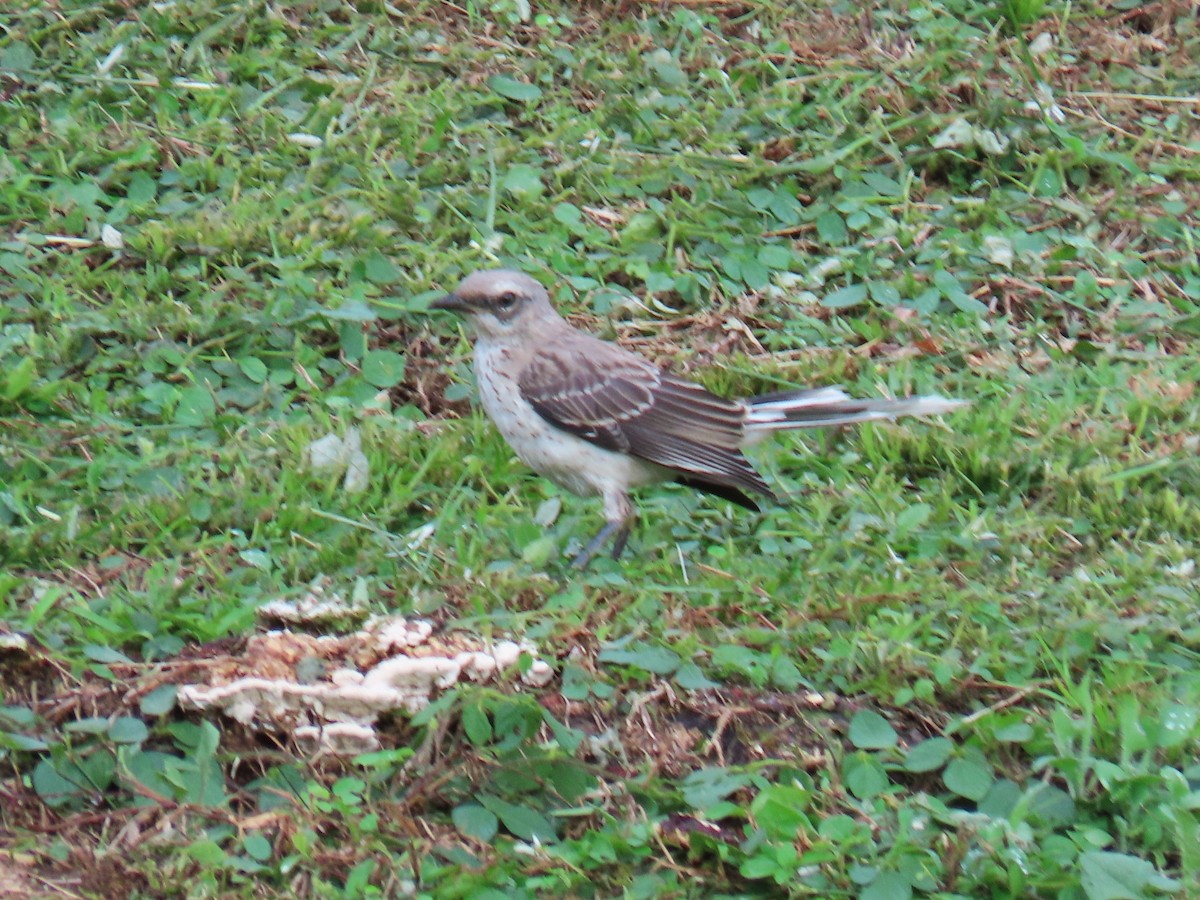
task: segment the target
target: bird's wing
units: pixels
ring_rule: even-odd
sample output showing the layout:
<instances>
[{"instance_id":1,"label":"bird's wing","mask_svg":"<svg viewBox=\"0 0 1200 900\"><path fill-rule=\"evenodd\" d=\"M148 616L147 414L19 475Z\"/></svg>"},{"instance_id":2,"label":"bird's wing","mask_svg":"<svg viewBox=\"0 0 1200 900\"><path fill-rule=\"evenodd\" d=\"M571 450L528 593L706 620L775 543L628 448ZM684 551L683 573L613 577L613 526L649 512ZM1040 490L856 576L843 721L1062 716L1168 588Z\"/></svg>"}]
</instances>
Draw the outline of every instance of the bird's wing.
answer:
<instances>
[{"instance_id":1,"label":"bird's wing","mask_svg":"<svg viewBox=\"0 0 1200 900\"><path fill-rule=\"evenodd\" d=\"M674 470L699 487L703 482L734 489L743 489L774 496L741 452L746 405L715 396L699 385L666 374L649 362L615 345L582 335L542 349L523 369L518 383L522 395L541 416L553 425L607 449L631 454Z\"/></svg>"}]
</instances>

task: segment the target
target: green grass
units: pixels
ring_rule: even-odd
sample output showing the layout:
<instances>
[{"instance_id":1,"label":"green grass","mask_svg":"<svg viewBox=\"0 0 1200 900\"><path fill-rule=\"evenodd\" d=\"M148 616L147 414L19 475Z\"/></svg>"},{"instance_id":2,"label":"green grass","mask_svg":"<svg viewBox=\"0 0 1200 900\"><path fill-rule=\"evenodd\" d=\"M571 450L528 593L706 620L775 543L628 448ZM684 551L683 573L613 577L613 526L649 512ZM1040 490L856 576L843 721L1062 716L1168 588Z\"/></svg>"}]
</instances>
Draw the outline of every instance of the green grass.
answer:
<instances>
[{"instance_id":1,"label":"green grass","mask_svg":"<svg viewBox=\"0 0 1200 900\"><path fill-rule=\"evenodd\" d=\"M400 4L92 3L16 0L0 16L0 627L30 636L29 648L0 650L0 877L63 885L84 896L522 896L1123 897L1187 894L1200 879L1200 629L1195 558L1200 536L1200 189L1200 28L1184 6L942 2L912 5L670 4ZM787 503L753 514L669 487L645 492L627 558L572 573L569 553L600 526L598 504L563 495L521 466L470 401L469 344L454 320L424 314L429 299L472 269L502 263L538 276L575 320L731 395L834 382L864 396L934 391L975 401L952 417L782 438L754 456ZM382 753L354 760L309 760L287 741L174 709L172 688L194 659L238 652L263 601L302 595L314 579L383 611L534 641L561 677L539 692L501 684L450 691L421 716L386 723ZM303 464L313 439L358 427L372 474L358 494ZM1026 108L1036 82L1049 84L1063 121Z\"/></svg>"}]
</instances>

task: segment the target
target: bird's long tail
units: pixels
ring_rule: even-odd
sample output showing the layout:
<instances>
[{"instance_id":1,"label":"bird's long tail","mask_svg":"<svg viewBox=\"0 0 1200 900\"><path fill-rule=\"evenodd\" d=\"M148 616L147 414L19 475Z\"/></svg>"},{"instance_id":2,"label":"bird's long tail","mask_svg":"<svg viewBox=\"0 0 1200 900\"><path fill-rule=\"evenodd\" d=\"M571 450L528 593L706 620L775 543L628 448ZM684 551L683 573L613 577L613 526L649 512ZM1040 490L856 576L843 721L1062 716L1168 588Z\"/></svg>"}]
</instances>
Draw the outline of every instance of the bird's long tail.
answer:
<instances>
[{"instance_id":1,"label":"bird's long tail","mask_svg":"<svg viewBox=\"0 0 1200 900\"><path fill-rule=\"evenodd\" d=\"M749 412L746 422L746 432L751 441L774 431L842 425L909 415L920 416L938 415L969 405L969 401L927 395L895 400L883 399L858 400L853 398L838 388L826 387L815 389L787 391L759 396L749 400Z\"/></svg>"}]
</instances>

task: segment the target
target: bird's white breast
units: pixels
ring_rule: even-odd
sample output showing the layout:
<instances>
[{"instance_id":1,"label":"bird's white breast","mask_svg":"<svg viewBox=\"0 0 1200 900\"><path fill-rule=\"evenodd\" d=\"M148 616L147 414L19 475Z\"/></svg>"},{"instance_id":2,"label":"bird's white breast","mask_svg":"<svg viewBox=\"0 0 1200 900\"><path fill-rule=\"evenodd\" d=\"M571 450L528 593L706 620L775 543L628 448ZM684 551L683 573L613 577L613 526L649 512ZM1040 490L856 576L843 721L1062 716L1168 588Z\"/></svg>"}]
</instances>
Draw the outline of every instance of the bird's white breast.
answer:
<instances>
[{"instance_id":1,"label":"bird's white breast","mask_svg":"<svg viewBox=\"0 0 1200 900\"><path fill-rule=\"evenodd\" d=\"M607 450L549 424L522 396L519 387L521 361L515 358L512 349L497 343L479 340L475 347L474 368L481 401L486 412L518 457L527 465L565 489L580 495L602 495L666 479L665 470L651 463L620 453Z\"/></svg>"}]
</instances>

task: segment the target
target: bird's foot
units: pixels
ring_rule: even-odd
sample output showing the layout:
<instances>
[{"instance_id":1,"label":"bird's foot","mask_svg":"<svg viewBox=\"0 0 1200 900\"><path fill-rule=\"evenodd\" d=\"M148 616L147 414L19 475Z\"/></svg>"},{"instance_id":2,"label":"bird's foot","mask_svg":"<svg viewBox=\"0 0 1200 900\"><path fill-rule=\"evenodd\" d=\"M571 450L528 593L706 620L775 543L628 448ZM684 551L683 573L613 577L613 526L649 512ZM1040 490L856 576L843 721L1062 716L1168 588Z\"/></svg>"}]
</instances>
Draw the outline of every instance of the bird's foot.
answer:
<instances>
[{"instance_id":1,"label":"bird's foot","mask_svg":"<svg viewBox=\"0 0 1200 900\"><path fill-rule=\"evenodd\" d=\"M574 569L582 569L586 567L608 539L616 534L612 554L613 559L619 559L626 545L631 529L629 524L622 520L607 521L604 526L579 554L574 558L571 564Z\"/></svg>"}]
</instances>

